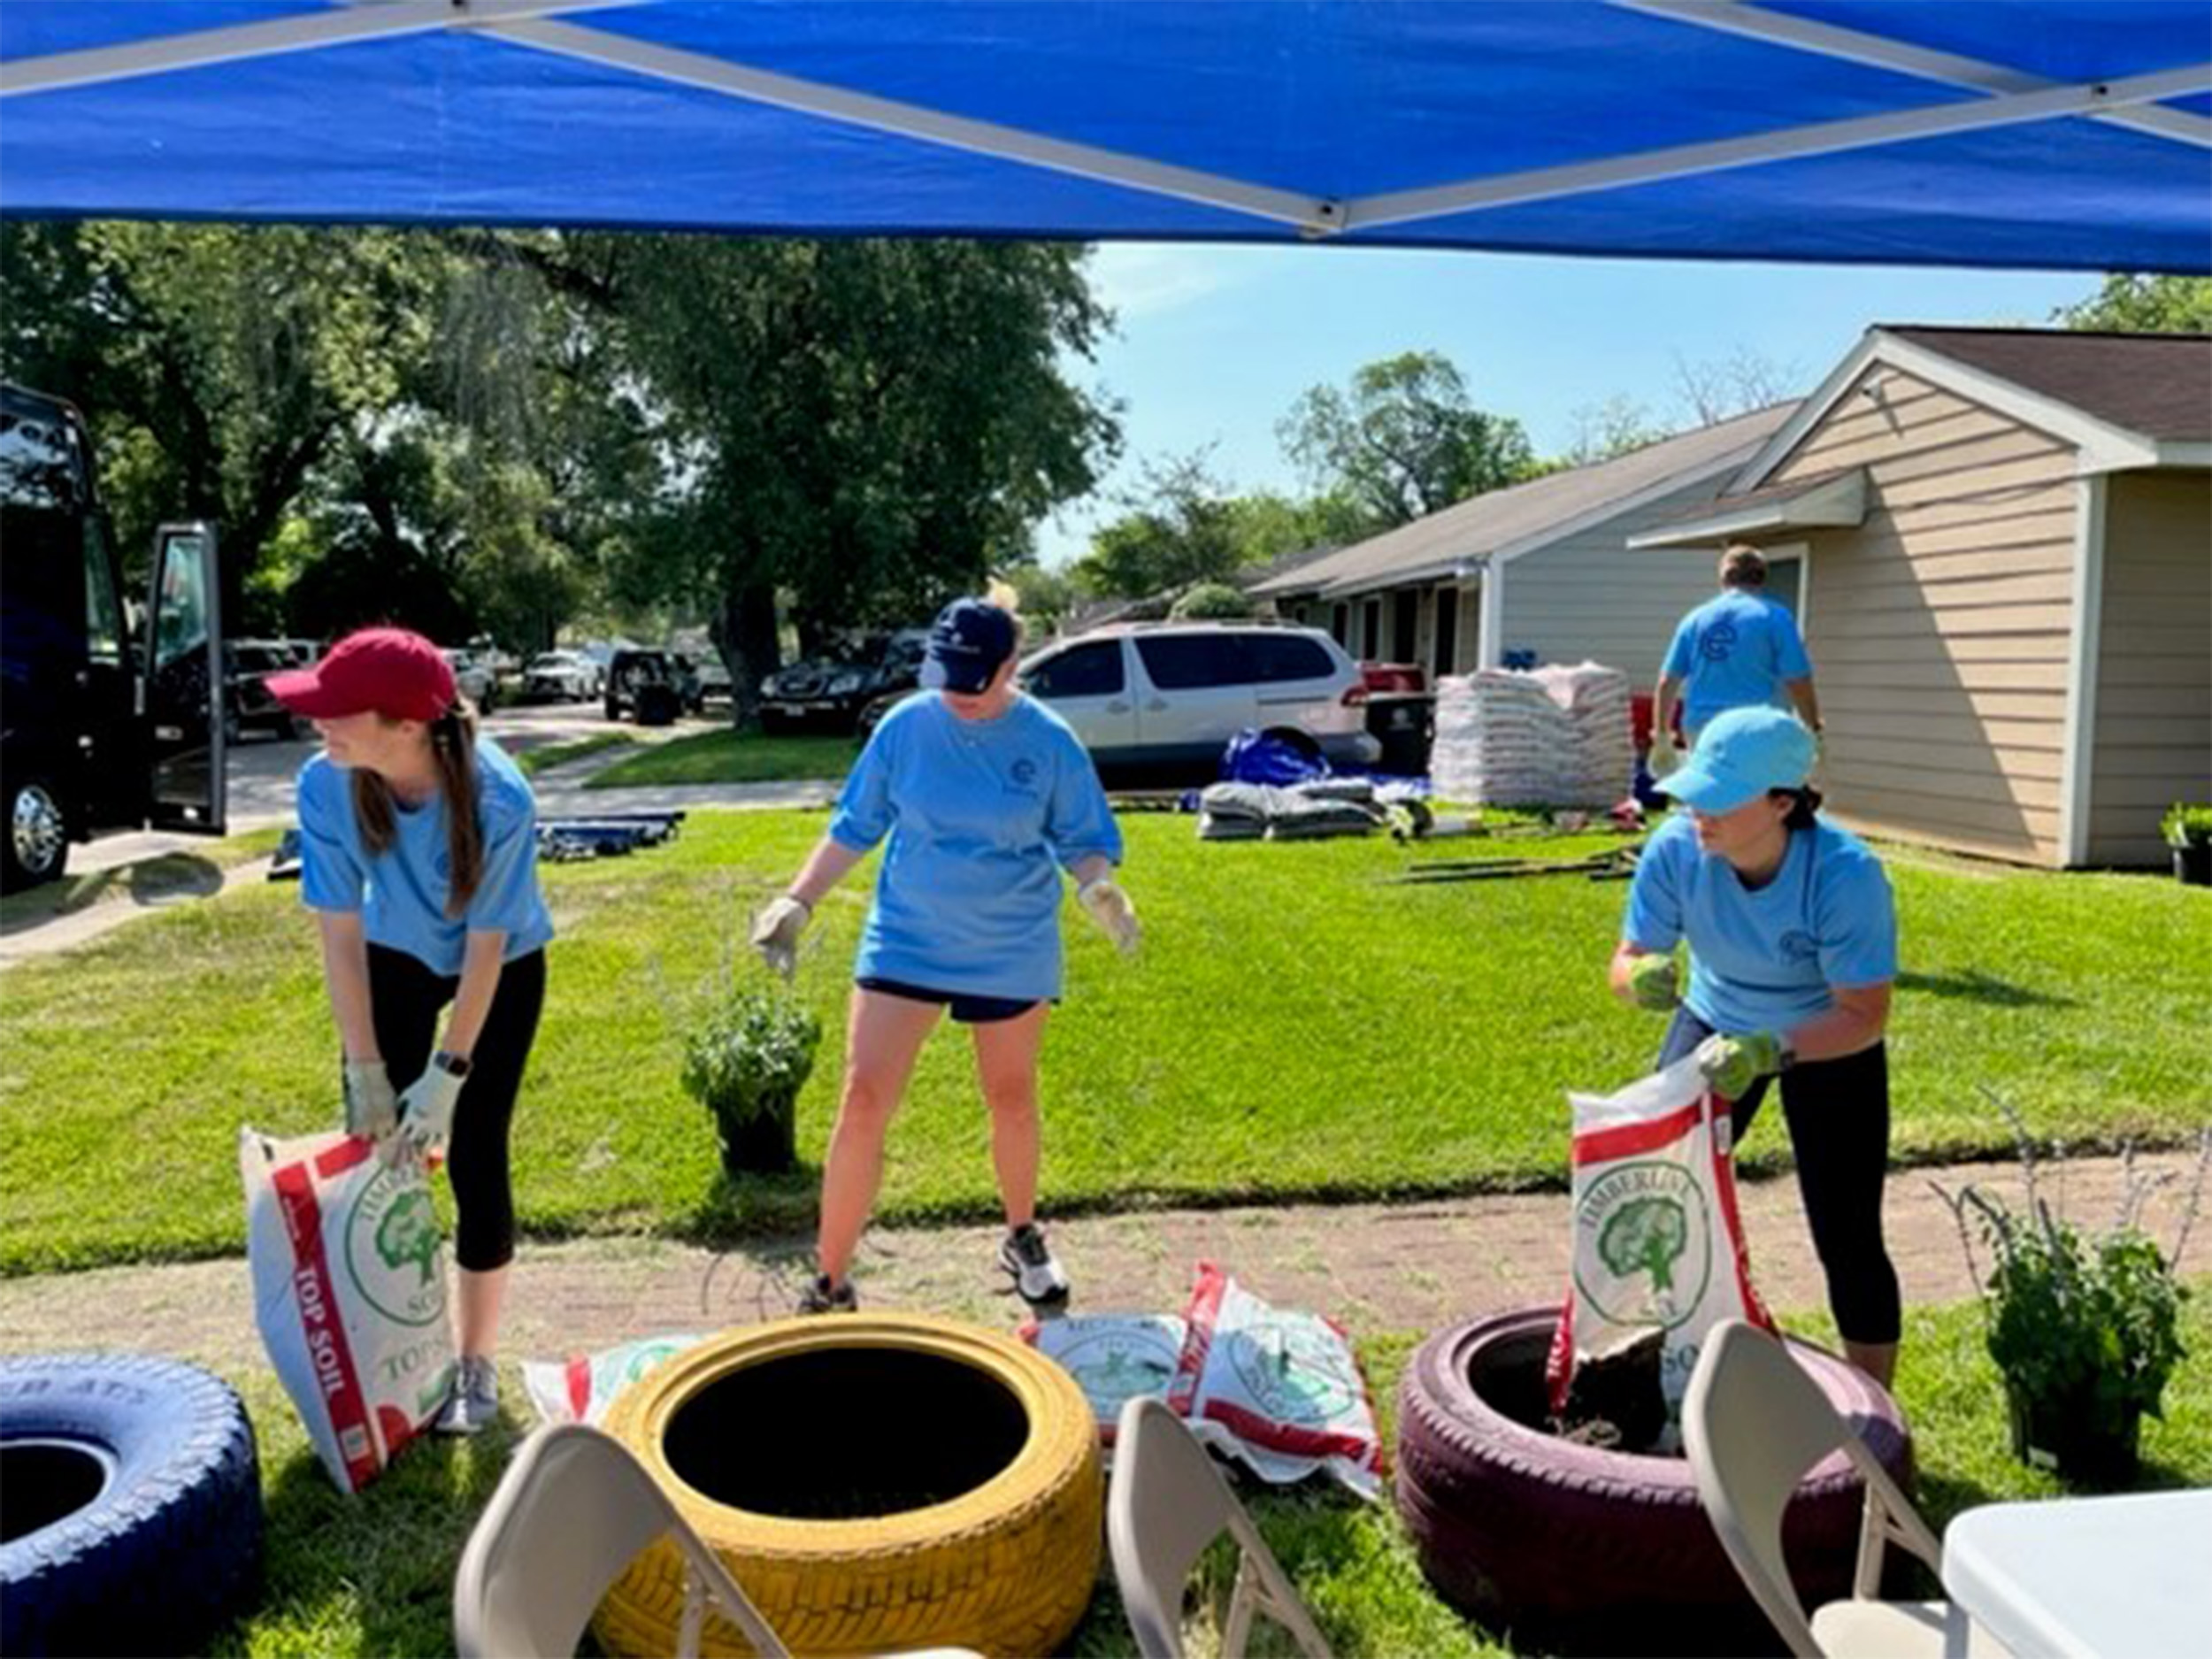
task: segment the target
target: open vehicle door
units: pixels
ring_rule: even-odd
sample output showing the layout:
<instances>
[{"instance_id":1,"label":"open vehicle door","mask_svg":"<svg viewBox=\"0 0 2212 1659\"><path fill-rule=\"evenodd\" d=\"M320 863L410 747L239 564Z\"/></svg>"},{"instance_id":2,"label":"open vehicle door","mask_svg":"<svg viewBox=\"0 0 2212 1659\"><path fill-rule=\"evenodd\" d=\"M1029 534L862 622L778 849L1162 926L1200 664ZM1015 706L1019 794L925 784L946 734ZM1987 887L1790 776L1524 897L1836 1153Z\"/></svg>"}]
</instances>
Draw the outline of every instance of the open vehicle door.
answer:
<instances>
[{"instance_id":1,"label":"open vehicle door","mask_svg":"<svg viewBox=\"0 0 2212 1659\"><path fill-rule=\"evenodd\" d=\"M216 532L212 524L198 521L161 526L157 535L146 625L142 708L149 771L148 820L153 826L219 834L225 828L227 748L224 736L220 595Z\"/></svg>"}]
</instances>

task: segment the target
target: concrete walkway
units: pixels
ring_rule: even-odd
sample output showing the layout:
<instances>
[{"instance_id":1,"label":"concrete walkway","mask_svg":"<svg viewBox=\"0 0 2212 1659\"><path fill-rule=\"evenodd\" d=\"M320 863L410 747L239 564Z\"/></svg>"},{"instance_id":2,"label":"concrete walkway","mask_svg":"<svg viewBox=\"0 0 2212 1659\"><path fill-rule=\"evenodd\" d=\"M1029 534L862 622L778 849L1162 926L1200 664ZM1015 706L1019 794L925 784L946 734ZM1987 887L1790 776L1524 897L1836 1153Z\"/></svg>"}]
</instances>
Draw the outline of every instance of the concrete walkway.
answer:
<instances>
[{"instance_id":1,"label":"concrete walkway","mask_svg":"<svg viewBox=\"0 0 2212 1659\"><path fill-rule=\"evenodd\" d=\"M1328 1313L1358 1337L1428 1332L1471 1313L1558 1301L1568 1271L1569 1210L1565 1194L1552 1192L1418 1202L1179 1210L1079 1218L1054 1225L1055 1244L1077 1283L1077 1311L1179 1311L1199 1260L1214 1260L1278 1304ZM782 1316L810 1271L810 1240L788 1237L717 1251L644 1238L526 1245L518 1257L503 1348L508 1358L562 1356L647 1334L715 1329ZM130 1267L0 1280L0 1353L94 1347L169 1353L227 1371L263 1363L246 1263L233 1258L179 1265ZM876 1229L866 1241L855 1280L868 1305L941 1313L1010 1329L1023 1316L991 1265L999 1230L990 1225ZM2019 1179L2013 1166L1984 1164L1896 1171L1887 1186L1886 1229L1909 1305L1955 1302L1975 1290L1952 1217L1930 1187L1981 1182L2016 1202ZM1825 1299L1792 1178L1743 1182L1742 1211L1760 1293L1778 1311L1817 1310ZM2082 1158L2045 1173L2045 1194L2078 1222L2101 1226L2116 1212L2124 1180L2121 1159ZM2141 1170L2170 1176L2144 1214L2162 1248L2172 1247L2194 1158L2170 1152L2140 1159ZM2192 1234L2183 1270L2212 1272L2212 1225Z\"/></svg>"}]
</instances>

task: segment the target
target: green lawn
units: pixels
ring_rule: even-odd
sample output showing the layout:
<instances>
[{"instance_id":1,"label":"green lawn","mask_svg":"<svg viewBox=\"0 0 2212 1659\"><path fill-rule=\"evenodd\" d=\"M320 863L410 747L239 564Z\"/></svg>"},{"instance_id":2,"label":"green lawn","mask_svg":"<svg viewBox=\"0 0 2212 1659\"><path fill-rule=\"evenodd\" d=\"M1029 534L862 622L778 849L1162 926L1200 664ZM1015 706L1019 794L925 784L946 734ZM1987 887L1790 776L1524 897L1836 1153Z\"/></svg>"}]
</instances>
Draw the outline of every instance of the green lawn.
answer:
<instances>
[{"instance_id":1,"label":"green lawn","mask_svg":"<svg viewBox=\"0 0 2212 1659\"><path fill-rule=\"evenodd\" d=\"M618 747L634 747L638 740L627 732L604 732L568 742L545 745L520 752L513 757L519 770L526 776L534 777L549 769Z\"/></svg>"},{"instance_id":2,"label":"green lawn","mask_svg":"<svg viewBox=\"0 0 2212 1659\"><path fill-rule=\"evenodd\" d=\"M269 1522L266 1580L257 1609L213 1644L213 1654L314 1656L450 1654L450 1585L466 1535L498 1479L511 1436L460 1443L433 1440L409 1448L394 1471L357 1497L342 1497L328 1482L273 1375L257 1367L233 1370L258 1429ZM1442 1603L1427 1586L1395 1512L1314 1483L1286 1493L1261 1492L1241 1486L1262 1529L1338 1653L1346 1655L1481 1655L1509 1651ZM1981 1345L1980 1315L1970 1303L1909 1314L1899 1396L1916 1435L1921 1512L1938 1532L1960 1509L1994 1500L2050 1496L2062 1490L2052 1477L2020 1466L2009 1455L2001 1386ZM2167 1419L2144 1425L2144 1487L2212 1484L2212 1302L2206 1286L2184 1311L2190 1353L2167 1388ZM1079 1655L1127 1655L1134 1646L1117 1594L1104 1582L1068 1647ZM1422 1333L1405 1333L1358 1345L1388 1440L1399 1374ZM1220 1617L1229 1588L1219 1555L1210 1556L1197 1623ZM1787 1323L1824 1341L1817 1317ZM1286 1645L1262 1640L1256 1653L1285 1653ZM1194 1650L1211 1650L1201 1631ZM507 1393L519 1396L511 1368Z\"/></svg>"},{"instance_id":3,"label":"green lawn","mask_svg":"<svg viewBox=\"0 0 2212 1659\"><path fill-rule=\"evenodd\" d=\"M842 779L860 751L856 738L825 736L771 736L721 730L662 742L590 778L586 787L602 788Z\"/></svg>"},{"instance_id":4,"label":"green lawn","mask_svg":"<svg viewBox=\"0 0 2212 1659\"><path fill-rule=\"evenodd\" d=\"M1640 1074L1662 1025L1610 1001L1601 983L1626 887L1580 879L1392 885L1411 856L1385 841L1294 845L1202 845L1186 816L1129 814L1126 880L1148 932L1141 956L1122 960L1069 904L1067 996L1045 1044L1046 1202L1055 1210L1310 1197L1371 1197L1561 1186L1567 1164L1566 1090L1615 1087ZM298 1133L337 1118L335 1049L312 926L290 887L257 887L134 922L81 951L9 972L0 1048L0 1272L232 1252L243 1244L234 1141L239 1125ZM520 1221L533 1235L647 1230L708 1240L753 1225L808 1225L839 1072L837 1040L872 866L824 905L797 980L833 1033L801 1103L799 1175L733 1190L720 1177L708 1118L680 1093L673 1001L703 980L824 829L822 812L695 812L672 847L545 872L557 926L548 1010L515 1130ZM2078 1147L2185 1142L2207 1118L2205 1033L2212 1027L2212 894L2152 878L1947 872L1896 869L1908 972L1894 1016L1895 1150L1904 1162L2010 1151L2010 1132L1981 1092L1985 1084L2016 1104L2032 1132ZM891 1220L989 1215L996 1200L965 1041L948 1029L932 1041L894 1137L880 1213ZM1747 1142L1747 1161L1770 1164L1786 1144L1775 1114ZM1605 838L1547 843L1567 854Z\"/></svg>"}]
</instances>

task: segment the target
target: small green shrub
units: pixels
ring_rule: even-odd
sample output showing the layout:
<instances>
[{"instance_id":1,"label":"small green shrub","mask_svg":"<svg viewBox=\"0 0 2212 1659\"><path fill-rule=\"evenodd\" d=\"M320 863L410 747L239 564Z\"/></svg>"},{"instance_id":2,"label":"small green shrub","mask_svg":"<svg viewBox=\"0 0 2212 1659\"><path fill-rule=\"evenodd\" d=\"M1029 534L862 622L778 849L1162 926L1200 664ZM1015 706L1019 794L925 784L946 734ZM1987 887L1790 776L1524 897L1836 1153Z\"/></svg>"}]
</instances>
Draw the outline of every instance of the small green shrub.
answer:
<instances>
[{"instance_id":1,"label":"small green shrub","mask_svg":"<svg viewBox=\"0 0 2212 1659\"><path fill-rule=\"evenodd\" d=\"M2212 843L2212 805L2176 803L2162 817L2161 825L2162 835L2170 846L2179 849Z\"/></svg>"},{"instance_id":2,"label":"small green shrub","mask_svg":"<svg viewBox=\"0 0 2212 1659\"><path fill-rule=\"evenodd\" d=\"M1247 595L1232 585L1217 582L1202 582L1192 587L1176 600L1169 614L1173 620L1228 620L1247 618L1254 615L1254 603Z\"/></svg>"},{"instance_id":3,"label":"small green shrub","mask_svg":"<svg viewBox=\"0 0 2212 1659\"><path fill-rule=\"evenodd\" d=\"M788 1115L811 1071L821 1037L820 1019L794 994L774 984L732 990L713 1002L686 1036L681 1081L687 1092L723 1122L738 1125L764 1116Z\"/></svg>"}]
</instances>

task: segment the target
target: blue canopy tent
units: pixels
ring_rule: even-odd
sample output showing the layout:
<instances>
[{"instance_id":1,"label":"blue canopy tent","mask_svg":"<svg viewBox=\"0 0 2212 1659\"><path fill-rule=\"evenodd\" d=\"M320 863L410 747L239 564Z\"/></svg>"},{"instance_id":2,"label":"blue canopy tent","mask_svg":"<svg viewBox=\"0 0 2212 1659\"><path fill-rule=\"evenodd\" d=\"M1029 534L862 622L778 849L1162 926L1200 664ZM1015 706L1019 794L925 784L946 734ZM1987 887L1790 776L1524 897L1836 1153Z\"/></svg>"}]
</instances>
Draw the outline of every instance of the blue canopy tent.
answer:
<instances>
[{"instance_id":1,"label":"blue canopy tent","mask_svg":"<svg viewBox=\"0 0 2212 1659\"><path fill-rule=\"evenodd\" d=\"M2200 0L5 0L0 6L0 214L680 228L767 234L925 234L1328 242L1579 254L2212 272L2212 8Z\"/></svg>"}]
</instances>

